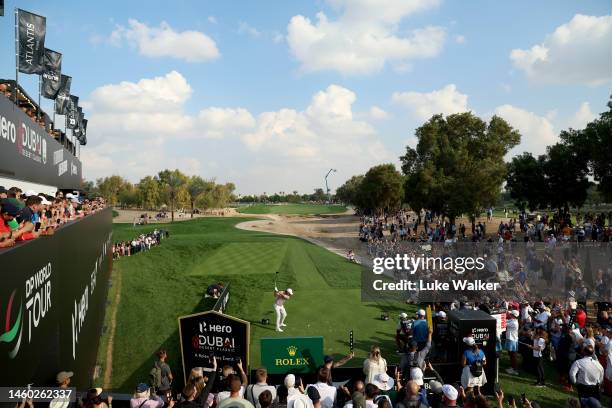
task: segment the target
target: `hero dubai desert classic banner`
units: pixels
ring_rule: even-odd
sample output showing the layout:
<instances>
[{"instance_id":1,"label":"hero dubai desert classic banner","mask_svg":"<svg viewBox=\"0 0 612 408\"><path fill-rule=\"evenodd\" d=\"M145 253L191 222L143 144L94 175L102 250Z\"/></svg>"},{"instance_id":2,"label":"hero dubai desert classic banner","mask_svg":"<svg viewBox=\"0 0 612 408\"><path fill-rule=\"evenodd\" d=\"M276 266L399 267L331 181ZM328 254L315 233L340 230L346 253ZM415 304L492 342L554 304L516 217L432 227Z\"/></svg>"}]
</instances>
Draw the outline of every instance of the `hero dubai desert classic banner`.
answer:
<instances>
[{"instance_id":1,"label":"hero dubai desert classic banner","mask_svg":"<svg viewBox=\"0 0 612 408\"><path fill-rule=\"evenodd\" d=\"M601 278L611 265L612 246L603 242L576 243L561 240L553 243L516 242L436 243L402 241L386 243L387 247L369 248L371 257L363 264L362 277L362 301L373 301L383 299L422 302L482 301L486 299L526 299L531 298L550 299L570 297L579 302L589 300L600 301L609 299L611 294L606 285L600 285Z\"/></svg>"},{"instance_id":2,"label":"hero dubai desert classic banner","mask_svg":"<svg viewBox=\"0 0 612 408\"><path fill-rule=\"evenodd\" d=\"M5 97L0 95L0 172L12 178L55 186L67 189L79 188L81 184L81 162L49 135L37 124Z\"/></svg>"},{"instance_id":3,"label":"hero dubai desert classic banner","mask_svg":"<svg viewBox=\"0 0 612 408\"><path fill-rule=\"evenodd\" d=\"M246 369L249 359L250 326L249 322L213 311L208 311L187 316L179 317L179 331L184 374L186 379L191 369L195 367L212 367L211 356L215 356L219 366L229 365L235 367L240 359Z\"/></svg>"}]
</instances>

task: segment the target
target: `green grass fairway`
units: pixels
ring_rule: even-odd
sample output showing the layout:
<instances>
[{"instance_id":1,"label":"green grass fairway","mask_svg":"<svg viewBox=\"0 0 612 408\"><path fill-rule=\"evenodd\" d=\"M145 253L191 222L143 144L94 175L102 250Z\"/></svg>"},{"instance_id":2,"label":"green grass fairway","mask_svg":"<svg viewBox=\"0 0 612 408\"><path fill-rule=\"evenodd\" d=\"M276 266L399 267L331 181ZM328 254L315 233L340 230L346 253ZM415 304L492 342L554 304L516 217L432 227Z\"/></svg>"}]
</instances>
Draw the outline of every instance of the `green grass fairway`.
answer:
<instances>
[{"instance_id":1,"label":"green grass fairway","mask_svg":"<svg viewBox=\"0 0 612 408\"><path fill-rule=\"evenodd\" d=\"M260 359L260 338L277 336L273 326L260 325L264 316L274 322L273 303L274 274L279 269L279 287L293 287L296 296L286 304L288 315L284 336L325 336L325 353L341 356L348 352L348 331L354 329L356 359L351 363L360 365L373 343L380 344L389 361L396 360L394 339L395 321L380 321L382 308L395 317L402 311L415 310L398 304L360 303L360 267L324 249L301 239L236 229L235 224L247 220L239 218L223 219L203 218L160 226L170 231L170 238L148 253L121 259L114 264L114 274L121 274L121 298L117 315L116 334L114 340L112 390L131 392L137 382L146 381L157 349L164 346L169 352L170 364L178 374L181 368L177 317L206 310L203 294L208 284L220 280L231 284L231 297L227 314L251 321L251 342L250 367L258 367ZM128 239L141 232L154 230L155 225L134 227L130 224L114 224L114 240ZM103 337L99 355L105 358L107 334ZM113 300L116 291L111 288L108 299Z\"/></svg>"},{"instance_id":2,"label":"green grass fairway","mask_svg":"<svg viewBox=\"0 0 612 408\"><path fill-rule=\"evenodd\" d=\"M325 352L340 357L348 352L348 331L354 329L356 358L348 364L360 367L372 344L379 344L389 363L397 363L394 340L395 318L401 311L413 312L416 308L398 303L362 303L360 293L360 267L331 252L299 238L236 229L234 225L248 218L203 218L160 226L170 231L170 238L149 252L114 262L113 283L109 292L109 300L115 300L117 275L121 275L121 292L114 339L112 391L131 392L136 383L147 381L155 351L162 347L169 351L169 364L180 378L181 368L177 317L207 310L214 301L202 298L208 283L219 281L231 283L231 296L227 313L251 322L251 343L250 368L257 367L260 361L260 341L261 337L324 335ZM548 388L538 389L531 387L535 377L523 373L518 377L505 374L508 362L504 351L500 371L501 383L506 393L519 397L522 392L535 399L545 408L560 407L567 396L558 385L557 375L551 365L547 369ZM286 306L288 313L285 333L276 333L273 326L264 326L260 322L264 317L274 321L272 288L274 284L274 273L279 270L279 288L293 287L295 295ZM128 239L139 233L152 231L156 225L136 226L129 224L113 224L114 240ZM100 364L104 369L109 329L103 333L99 355ZM379 320L381 310L389 312L391 321ZM109 312L104 326L109 327Z\"/></svg>"},{"instance_id":3,"label":"green grass fairway","mask_svg":"<svg viewBox=\"0 0 612 408\"><path fill-rule=\"evenodd\" d=\"M280 204L276 205L272 204L269 205L265 204L256 204L239 208L238 212L245 214L277 214L300 215L336 214L342 213L346 212L347 208L339 205L327 205L305 204Z\"/></svg>"}]
</instances>

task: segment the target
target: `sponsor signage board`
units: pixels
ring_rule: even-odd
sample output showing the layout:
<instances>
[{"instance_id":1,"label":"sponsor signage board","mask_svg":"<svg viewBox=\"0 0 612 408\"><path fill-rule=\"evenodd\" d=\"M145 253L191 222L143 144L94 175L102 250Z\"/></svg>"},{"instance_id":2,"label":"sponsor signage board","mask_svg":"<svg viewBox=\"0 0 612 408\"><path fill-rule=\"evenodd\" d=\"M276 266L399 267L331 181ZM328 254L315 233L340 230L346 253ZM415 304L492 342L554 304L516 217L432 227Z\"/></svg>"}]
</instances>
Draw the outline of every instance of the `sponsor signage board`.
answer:
<instances>
[{"instance_id":1,"label":"sponsor signage board","mask_svg":"<svg viewBox=\"0 0 612 408\"><path fill-rule=\"evenodd\" d=\"M302 373L314 373L318 367L324 363L324 358L323 337L315 336L317 337L297 337L275 338L261 338L261 362L263 366L267 368L269 374Z\"/></svg>"},{"instance_id":2,"label":"sponsor signage board","mask_svg":"<svg viewBox=\"0 0 612 408\"><path fill-rule=\"evenodd\" d=\"M7 386L20 386L53 384L56 373L63 370L74 372L73 385L83 389L90 388L104 314L108 282L112 265L112 210L109 208L62 227L51 237L42 237L11 248L0 250L0 264L4 265L0 290L0 368L0 384Z\"/></svg>"},{"instance_id":3,"label":"sponsor signage board","mask_svg":"<svg viewBox=\"0 0 612 408\"><path fill-rule=\"evenodd\" d=\"M215 356L219 367L226 365L235 367L240 359L246 372L249 359L250 323L246 321L214 311L207 311L178 318L183 371L185 382L191 369L195 367L203 367L208 368L212 367L211 355Z\"/></svg>"},{"instance_id":4,"label":"sponsor signage board","mask_svg":"<svg viewBox=\"0 0 612 408\"><path fill-rule=\"evenodd\" d=\"M71 189L80 188L82 179L81 172L81 162L28 116L23 112L10 100L4 96L0 94L0 175L15 179L49 185L64 189Z\"/></svg>"}]
</instances>

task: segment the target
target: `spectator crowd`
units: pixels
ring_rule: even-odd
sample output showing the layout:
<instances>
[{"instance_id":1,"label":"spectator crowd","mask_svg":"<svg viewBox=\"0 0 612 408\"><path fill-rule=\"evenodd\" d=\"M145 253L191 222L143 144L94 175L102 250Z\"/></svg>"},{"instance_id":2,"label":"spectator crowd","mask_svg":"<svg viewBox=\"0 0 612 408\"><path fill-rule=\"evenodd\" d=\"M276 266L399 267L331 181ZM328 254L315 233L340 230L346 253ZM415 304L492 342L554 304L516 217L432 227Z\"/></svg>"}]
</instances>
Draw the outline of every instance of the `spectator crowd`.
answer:
<instances>
[{"instance_id":1,"label":"spectator crowd","mask_svg":"<svg viewBox=\"0 0 612 408\"><path fill-rule=\"evenodd\" d=\"M131 256L141 252L149 251L153 247L161 244L162 239L169 237L169 232L161 229L156 229L151 232L138 235L131 240L115 242L112 247L113 259L118 259L122 257Z\"/></svg>"},{"instance_id":2,"label":"spectator crowd","mask_svg":"<svg viewBox=\"0 0 612 408\"><path fill-rule=\"evenodd\" d=\"M31 190L24 192L18 187L6 188L0 185L0 248L9 248L20 242L36 239L42 236L53 235L56 229L69 222L102 210L106 205L102 198L88 199L76 196L72 193L63 194L60 190L53 196L35 192Z\"/></svg>"}]
</instances>

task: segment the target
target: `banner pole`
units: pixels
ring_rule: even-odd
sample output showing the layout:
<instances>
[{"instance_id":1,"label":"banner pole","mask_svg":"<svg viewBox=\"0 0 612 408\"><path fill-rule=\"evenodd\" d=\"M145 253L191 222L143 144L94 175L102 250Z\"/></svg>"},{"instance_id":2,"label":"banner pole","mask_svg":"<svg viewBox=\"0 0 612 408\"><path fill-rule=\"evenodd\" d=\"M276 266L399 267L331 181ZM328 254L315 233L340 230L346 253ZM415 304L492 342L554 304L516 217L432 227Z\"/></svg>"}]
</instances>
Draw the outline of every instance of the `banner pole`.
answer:
<instances>
[{"instance_id":1,"label":"banner pole","mask_svg":"<svg viewBox=\"0 0 612 408\"><path fill-rule=\"evenodd\" d=\"M15 7L14 11L15 15L15 60L16 64L15 69L15 89L13 90L14 102L17 106L17 99L18 79L19 55L18 24L18 9Z\"/></svg>"},{"instance_id":2,"label":"banner pole","mask_svg":"<svg viewBox=\"0 0 612 408\"><path fill-rule=\"evenodd\" d=\"M39 75L39 79L38 98L38 117L40 120L41 114L41 101L42 83L42 75Z\"/></svg>"}]
</instances>

